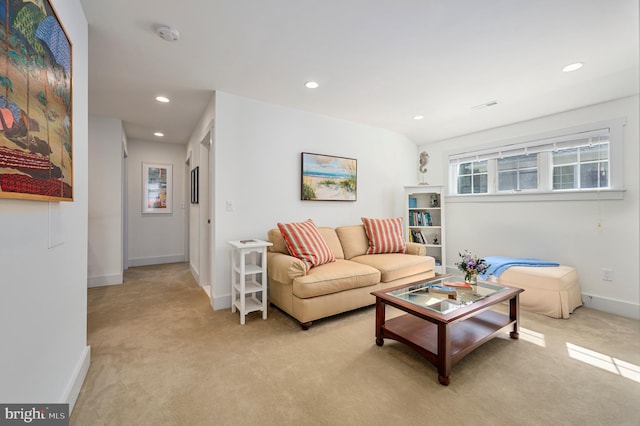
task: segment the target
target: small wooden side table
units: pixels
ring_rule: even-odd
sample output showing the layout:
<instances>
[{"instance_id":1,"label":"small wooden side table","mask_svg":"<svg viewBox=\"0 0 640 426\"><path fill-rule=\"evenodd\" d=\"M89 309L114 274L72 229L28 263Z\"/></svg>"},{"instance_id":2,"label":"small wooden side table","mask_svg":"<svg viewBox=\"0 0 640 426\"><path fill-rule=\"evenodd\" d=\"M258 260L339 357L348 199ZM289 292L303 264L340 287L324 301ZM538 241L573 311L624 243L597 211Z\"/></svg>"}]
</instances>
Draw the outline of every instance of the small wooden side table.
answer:
<instances>
[{"instance_id":1,"label":"small wooden side table","mask_svg":"<svg viewBox=\"0 0 640 426\"><path fill-rule=\"evenodd\" d=\"M232 312L240 311L240 324L245 324L245 317L249 312L262 311L263 320L267 318L267 247L272 246L271 242L253 239L232 241L227 242L233 247L231 255L231 306Z\"/></svg>"}]
</instances>

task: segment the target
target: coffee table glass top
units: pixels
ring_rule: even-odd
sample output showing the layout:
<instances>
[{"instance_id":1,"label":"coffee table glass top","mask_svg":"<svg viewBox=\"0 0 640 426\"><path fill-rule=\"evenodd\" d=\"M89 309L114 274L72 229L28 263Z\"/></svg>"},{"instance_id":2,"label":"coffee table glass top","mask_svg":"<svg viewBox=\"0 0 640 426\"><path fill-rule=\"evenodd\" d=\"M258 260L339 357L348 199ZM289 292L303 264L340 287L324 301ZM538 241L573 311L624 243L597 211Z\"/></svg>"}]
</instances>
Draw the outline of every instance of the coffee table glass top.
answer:
<instances>
[{"instance_id":1,"label":"coffee table glass top","mask_svg":"<svg viewBox=\"0 0 640 426\"><path fill-rule=\"evenodd\" d=\"M443 314L448 313L486 298L492 295L503 291L508 288L506 287L479 280L476 286L465 285L463 277L454 275L448 275L443 277L407 286L403 288L388 292L388 295L430 310Z\"/></svg>"}]
</instances>

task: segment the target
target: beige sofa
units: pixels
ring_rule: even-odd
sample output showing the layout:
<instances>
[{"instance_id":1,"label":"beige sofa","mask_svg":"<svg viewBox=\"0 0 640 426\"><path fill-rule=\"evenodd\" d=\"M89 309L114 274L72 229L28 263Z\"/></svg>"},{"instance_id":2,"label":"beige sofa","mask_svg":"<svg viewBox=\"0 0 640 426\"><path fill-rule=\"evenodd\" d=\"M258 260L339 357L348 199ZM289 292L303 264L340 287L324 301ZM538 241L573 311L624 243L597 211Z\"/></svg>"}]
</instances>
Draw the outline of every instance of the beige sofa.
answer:
<instances>
[{"instance_id":1,"label":"beige sofa","mask_svg":"<svg viewBox=\"0 0 640 426\"><path fill-rule=\"evenodd\" d=\"M407 243L406 253L378 254L366 254L369 244L364 225L354 225L335 228L319 227L320 233L334 254L336 261L313 267L307 271L305 265L301 260L290 255L280 230L272 228L268 233L268 240L274 245L268 249L267 266L269 302L295 318L305 330L312 326L312 321L376 303L370 292L433 277L435 262L433 258L425 255L426 249L422 245L415 243Z\"/></svg>"}]
</instances>

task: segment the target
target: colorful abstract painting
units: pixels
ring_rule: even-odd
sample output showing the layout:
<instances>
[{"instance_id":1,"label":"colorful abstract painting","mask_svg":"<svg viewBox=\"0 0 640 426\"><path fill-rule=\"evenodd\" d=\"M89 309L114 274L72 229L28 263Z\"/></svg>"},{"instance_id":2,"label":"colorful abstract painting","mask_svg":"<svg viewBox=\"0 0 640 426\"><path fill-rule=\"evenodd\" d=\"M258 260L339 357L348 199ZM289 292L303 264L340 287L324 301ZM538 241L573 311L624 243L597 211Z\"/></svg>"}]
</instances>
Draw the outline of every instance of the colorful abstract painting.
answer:
<instances>
[{"instance_id":1,"label":"colorful abstract painting","mask_svg":"<svg viewBox=\"0 0 640 426\"><path fill-rule=\"evenodd\" d=\"M157 164L142 162L142 188L143 192L142 197L142 213L172 213L172 165L164 164Z\"/></svg>"},{"instance_id":2,"label":"colorful abstract painting","mask_svg":"<svg viewBox=\"0 0 640 426\"><path fill-rule=\"evenodd\" d=\"M72 132L72 63L71 44L56 14L48 0L0 0L0 198L15 198L57 201L73 201Z\"/></svg>"},{"instance_id":3,"label":"colorful abstract painting","mask_svg":"<svg viewBox=\"0 0 640 426\"><path fill-rule=\"evenodd\" d=\"M301 199L315 201L356 201L357 195L357 161L356 159L308 153L302 153L302 176Z\"/></svg>"}]
</instances>

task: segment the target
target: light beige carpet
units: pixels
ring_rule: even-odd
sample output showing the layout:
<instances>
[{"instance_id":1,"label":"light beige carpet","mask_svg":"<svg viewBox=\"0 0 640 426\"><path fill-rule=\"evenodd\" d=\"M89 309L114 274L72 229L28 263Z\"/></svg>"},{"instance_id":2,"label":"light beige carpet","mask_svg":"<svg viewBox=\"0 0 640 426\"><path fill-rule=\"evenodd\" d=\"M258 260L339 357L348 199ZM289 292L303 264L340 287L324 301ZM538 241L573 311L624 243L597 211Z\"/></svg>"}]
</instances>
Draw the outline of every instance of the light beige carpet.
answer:
<instances>
[{"instance_id":1,"label":"light beige carpet","mask_svg":"<svg viewBox=\"0 0 640 426\"><path fill-rule=\"evenodd\" d=\"M195 284L185 263L128 269L124 285L89 289L88 306L88 342L91 346L91 367L71 418L71 425L402 425L417 424L444 425L640 425L640 322L581 307L567 321L525 312L521 314L521 339L496 338L474 351L452 368L450 387L439 385L435 367L406 346L387 339L383 347L375 346L373 306L315 323L309 331L302 331L295 321L271 306L267 321L258 312L248 315L246 325L240 326L238 313L211 310L206 293Z\"/></svg>"}]
</instances>

